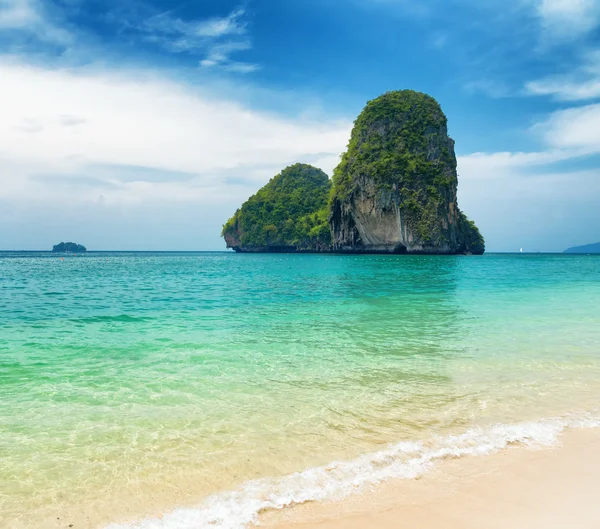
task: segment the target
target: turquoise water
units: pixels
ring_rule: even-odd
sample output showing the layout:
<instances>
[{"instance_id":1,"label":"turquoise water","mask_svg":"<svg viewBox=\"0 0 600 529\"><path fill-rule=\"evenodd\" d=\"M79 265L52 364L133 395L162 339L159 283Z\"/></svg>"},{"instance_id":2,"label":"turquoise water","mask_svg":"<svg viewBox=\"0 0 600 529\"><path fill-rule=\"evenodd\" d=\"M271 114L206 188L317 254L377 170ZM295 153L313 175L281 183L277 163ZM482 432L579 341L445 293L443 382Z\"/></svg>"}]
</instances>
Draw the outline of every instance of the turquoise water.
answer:
<instances>
[{"instance_id":1,"label":"turquoise water","mask_svg":"<svg viewBox=\"0 0 600 529\"><path fill-rule=\"evenodd\" d=\"M0 527L104 527L113 521L125 523L172 511L178 506L198 506L209 496L212 508L229 492L259 478L269 478L260 487L293 485L276 479L338 460L359 461L398 442L427 443L474 431L485 432L494 425L537 424L549 418L595 413L600 389L600 257L551 255L486 255L482 257L187 254L90 253L83 256L0 253ZM200 506L192 526L173 517L168 529L208 526ZM211 527L242 527L249 519L226 513L227 523ZM352 479L371 471L360 463L337 480ZM296 493L311 485L294 483Z\"/></svg>"}]
</instances>

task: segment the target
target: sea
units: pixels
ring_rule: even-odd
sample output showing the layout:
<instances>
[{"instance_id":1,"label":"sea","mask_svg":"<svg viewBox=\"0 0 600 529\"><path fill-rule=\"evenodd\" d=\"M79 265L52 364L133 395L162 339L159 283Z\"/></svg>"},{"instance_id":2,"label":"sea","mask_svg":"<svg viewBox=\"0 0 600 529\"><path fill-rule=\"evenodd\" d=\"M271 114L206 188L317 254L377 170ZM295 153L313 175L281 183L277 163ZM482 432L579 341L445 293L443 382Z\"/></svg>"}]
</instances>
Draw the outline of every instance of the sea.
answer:
<instances>
[{"instance_id":1,"label":"sea","mask_svg":"<svg viewBox=\"0 0 600 529\"><path fill-rule=\"evenodd\" d=\"M490 254L475 256L89 252L82 255L0 252L0 527L12 529L48 528L101 529L244 529L258 522L262 513L306 502L342 499L392 479L413 479L428 473L442 459L469 456L483 457L511 446L538 447L555 445L566 428L600 427L600 256L545 254Z\"/></svg>"}]
</instances>

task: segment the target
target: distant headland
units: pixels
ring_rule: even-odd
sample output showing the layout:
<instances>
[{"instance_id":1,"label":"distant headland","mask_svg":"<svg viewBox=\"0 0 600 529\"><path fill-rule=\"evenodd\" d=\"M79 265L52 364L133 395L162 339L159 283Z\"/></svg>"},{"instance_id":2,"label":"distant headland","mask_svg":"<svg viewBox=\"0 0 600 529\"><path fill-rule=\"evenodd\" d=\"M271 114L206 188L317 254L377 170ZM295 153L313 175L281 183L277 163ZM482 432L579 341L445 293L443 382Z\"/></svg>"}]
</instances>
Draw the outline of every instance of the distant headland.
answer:
<instances>
[{"instance_id":1,"label":"distant headland","mask_svg":"<svg viewBox=\"0 0 600 529\"><path fill-rule=\"evenodd\" d=\"M562 253L574 253L578 254L583 253L587 254L588 253L600 254L600 242L596 243L579 246L569 248Z\"/></svg>"},{"instance_id":2,"label":"distant headland","mask_svg":"<svg viewBox=\"0 0 600 529\"><path fill-rule=\"evenodd\" d=\"M347 149L333 174L332 180L321 170L306 164L295 164L285 169L245 202L223 227L222 234L228 247L238 252L327 252L360 253L481 254L486 250L484 240L475 224L457 207L457 164L453 141L448 135L446 117L437 101L428 95L410 90L401 90L387 93L368 103L355 122Z\"/></svg>"},{"instance_id":3,"label":"distant headland","mask_svg":"<svg viewBox=\"0 0 600 529\"><path fill-rule=\"evenodd\" d=\"M87 251L87 248L83 245L72 242L62 242L53 246L52 252L57 253L83 253Z\"/></svg>"}]
</instances>

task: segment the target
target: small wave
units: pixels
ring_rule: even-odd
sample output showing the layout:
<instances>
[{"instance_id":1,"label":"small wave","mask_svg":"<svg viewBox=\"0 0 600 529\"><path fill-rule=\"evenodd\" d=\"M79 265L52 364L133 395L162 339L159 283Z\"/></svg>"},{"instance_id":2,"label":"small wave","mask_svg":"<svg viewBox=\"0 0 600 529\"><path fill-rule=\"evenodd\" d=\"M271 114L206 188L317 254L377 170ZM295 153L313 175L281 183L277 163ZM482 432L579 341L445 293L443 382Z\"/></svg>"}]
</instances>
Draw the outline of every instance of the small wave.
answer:
<instances>
[{"instance_id":1,"label":"small wave","mask_svg":"<svg viewBox=\"0 0 600 529\"><path fill-rule=\"evenodd\" d=\"M95 316L79 318L71 320L76 323L91 323L114 322L121 322L125 323L142 322L147 321L153 318L132 316L125 314L115 315Z\"/></svg>"},{"instance_id":2,"label":"small wave","mask_svg":"<svg viewBox=\"0 0 600 529\"><path fill-rule=\"evenodd\" d=\"M491 454L515 444L533 447L549 447L556 443L559 435L566 429L600 427L600 417L587 414L579 417L554 418L540 421L508 425L496 425L486 429L474 428L460 435L433 438L426 442L400 442L380 451L362 456L348 462L335 462L325 466L312 468L277 479L269 478L258 479L246 482L238 489L209 496L202 504L195 508L179 508L159 518L149 518L138 522L121 524L110 524L107 529L242 529L258 522L259 513L268 510L275 510L312 501L335 500L342 499L367 487L391 479L413 479L420 476L439 460Z\"/></svg>"}]
</instances>

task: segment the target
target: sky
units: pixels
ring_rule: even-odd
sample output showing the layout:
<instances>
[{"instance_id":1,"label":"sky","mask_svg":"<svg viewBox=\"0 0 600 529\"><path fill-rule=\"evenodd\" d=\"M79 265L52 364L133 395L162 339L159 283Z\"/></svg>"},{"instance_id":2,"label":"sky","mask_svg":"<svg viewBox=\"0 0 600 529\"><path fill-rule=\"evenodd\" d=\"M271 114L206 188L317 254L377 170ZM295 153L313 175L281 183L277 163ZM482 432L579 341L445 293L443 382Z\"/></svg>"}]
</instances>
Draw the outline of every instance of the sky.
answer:
<instances>
[{"instance_id":1,"label":"sky","mask_svg":"<svg viewBox=\"0 0 600 529\"><path fill-rule=\"evenodd\" d=\"M283 168L295 162L311 163L331 174L347 144L353 121L368 101L389 90L415 89L436 97L448 117L450 134L456 141L459 177L459 206L481 227L488 251L562 251L567 247L600 241L600 0L115 0L0 0L0 250L49 249L59 241L74 240L93 250L225 250L219 231L237 207Z\"/></svg>"}]
</instances>

